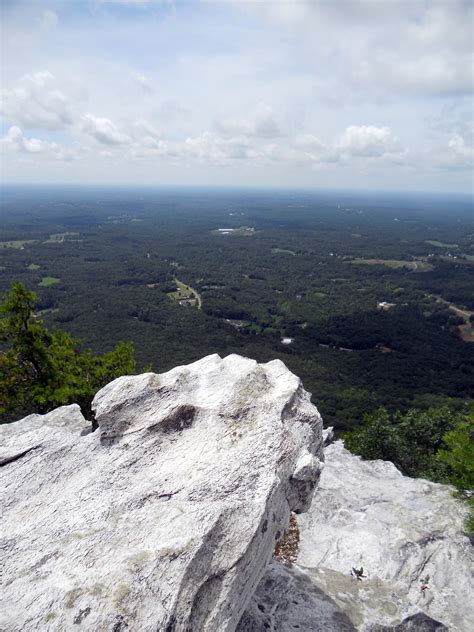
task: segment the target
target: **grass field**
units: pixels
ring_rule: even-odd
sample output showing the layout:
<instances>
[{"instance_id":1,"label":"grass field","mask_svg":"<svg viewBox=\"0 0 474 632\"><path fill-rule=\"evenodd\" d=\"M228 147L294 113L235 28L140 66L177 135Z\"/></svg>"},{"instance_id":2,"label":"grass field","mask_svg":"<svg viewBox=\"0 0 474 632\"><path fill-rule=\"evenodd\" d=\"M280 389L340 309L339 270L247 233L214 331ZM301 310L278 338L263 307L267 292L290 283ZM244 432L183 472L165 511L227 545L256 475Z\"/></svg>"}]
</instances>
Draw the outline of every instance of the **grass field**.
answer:
<instances>
[{"instance_id":1,"label":"grass field","mask_svg":"<svg viewBox=\"0 0 474 632\"><path fill-rule=\"evenodd\" d=\"M75 237L79 236L81 234L78 232L62 232L64 233L50 234L49 239L44 242L45 243L61 243L68 239L68 238Z\"/></svg>"},{"instance_id":2,"label":"grass field","mask_svg":"<svg viewBox=\"0 0 474 632\"><path fill-rule=\"evenodd\" d=\"M294 251L287 249L276 248L272 248L272 253L277 254L288 254L294 256L296 256L296 253Z\"/></svg>"},{"instance_id":3,"label":"grass field","mask_svg":"<svg viewBox=\"0 0 474 632\"><path fill-rule=\"evenodd\" d=\"M0 248L4 249L8 248L19 249L23 249L26 244L31 244L36 242L36 240L15 240L11 241L6 241L0 242Z\"/></svg>"},{"instance_id":4,"label":"grass field","mask_svg":"<svg viewBox=\"0 0 474 632\"><path fill-rule=\"evenodd\" d=\"M371 259L364 259L358 258L351 261L349 263L360 265L383 265L390 268L394 269L405 268L416 271L428 271L433 269L432 265L426 262L422 261L413 261L393 260Z\"/></svg>"},{"instance_id":5,"label":"grass field","mask_svg":"<svg viewBox=\"0 0 474 632\"><path fill-rule=\"evenodd\" d=\"M45 287L53 285L60 283L61 279L56 277L46 276L47 277L43 277L39 284L41 286Z\"/></svg>"},{"instance_id":6,"label":"grass field","mask_svg":"<svg viewBox=\"0 0 474 632\"><path fill-rule=\"evenodd\" d=\"M32 263L31 264L27 266L27 269L32 271L40 269L40 266L38 264Z\"/></svg>"},{"instance_id":7,"label":"grass field","mask_svg":"<svg viewBox=\"0 0 474 632\"><path fill-rule=\"evenodd\" d=\"M458 244L452 244L441 242L437 240L426 240L425 243L440 248L459 248Z\"/></svg>"},{"instance_id":8,"label":"grass field","mask_svg":"<svg viewBox=\"0 0 474 632\"><path fill-rule=\"evenodd\" d=\"M458 256L456 258L447 256L445 255L441 255L440 258L442 260L450 263L469 266L474 265L474 256L470 255Z\"/></svg>"}]
</instances>

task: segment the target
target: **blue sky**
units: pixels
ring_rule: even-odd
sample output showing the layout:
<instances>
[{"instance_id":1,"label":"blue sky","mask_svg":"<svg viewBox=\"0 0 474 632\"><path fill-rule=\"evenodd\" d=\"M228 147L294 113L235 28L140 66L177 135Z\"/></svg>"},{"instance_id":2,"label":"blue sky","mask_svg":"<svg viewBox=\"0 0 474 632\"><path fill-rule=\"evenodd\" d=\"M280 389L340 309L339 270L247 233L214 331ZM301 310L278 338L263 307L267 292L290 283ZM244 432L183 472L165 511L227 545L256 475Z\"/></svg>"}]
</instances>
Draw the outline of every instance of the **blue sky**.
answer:
<instances>
[{"instance_id":1,"label":"blue sky","mask_svg":"<svg viewBox=\"0 0 474 632\"><path fill-rule=\"evenodd\" d=\"M258 1L221 0L217 2L158 0L2 0L2 102L1 117L2 179L8 182L319 187L449 191L472 191L473 141L473 3L463 0L366 0Z\"/></svg>"}]
</instances>

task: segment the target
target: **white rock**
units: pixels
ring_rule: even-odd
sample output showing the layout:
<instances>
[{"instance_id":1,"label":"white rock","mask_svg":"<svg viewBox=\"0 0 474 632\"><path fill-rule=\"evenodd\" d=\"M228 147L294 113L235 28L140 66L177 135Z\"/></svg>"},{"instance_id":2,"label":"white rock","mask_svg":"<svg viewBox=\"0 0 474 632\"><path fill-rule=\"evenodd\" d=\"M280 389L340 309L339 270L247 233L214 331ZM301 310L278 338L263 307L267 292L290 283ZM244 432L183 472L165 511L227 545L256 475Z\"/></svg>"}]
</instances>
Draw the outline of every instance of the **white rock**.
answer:
<instances>
[{"instance_id":1,"label":"white rock","mask_svg":"<svg viewBox=\"0 0 474 632\"><path fill-rule=\"evenodd\" d=\"M326 463L310 512L299 517L300 537L299 568L306 571L314 585L320 588L346 612L356 627L364 630L369 623L387 625L420 611L445 624L453 631L465 632L474 629L474 609L469 597L471 590L472 551L469 540L462 531L466 511L462 503L453 498L451 487L403 476L391 463L382 461L364 461L348 452L339 440L325 449ZM351 567L362 567L368 578L358 581L350 575ZM424 598L420 591L420 578L430 574L429 588Z\"/></svg>"},{"instance_id":2,"label":"white rock","mask_svg":"<svg viewBox=\"0 0 474 632\"><path fill-rule=\"evenodd\" d=\"M298 379L278 360L263 365L235 355L222 359L215 355L160 375L150 374L116 379L97 394L94 403L100 430L84 435L87 425L74 406L60 409L41 418L34 416L0 429L1 440L6 446L1 474L3 550L3 600L0 627L4 631L55 630L195 632L233 632L270 558L275 542L288 523L290 510L301 511L307 507L319 476L322 436L321 418ZM304 455L304 476L292 477Z\"/></svg>"}]
</instances>

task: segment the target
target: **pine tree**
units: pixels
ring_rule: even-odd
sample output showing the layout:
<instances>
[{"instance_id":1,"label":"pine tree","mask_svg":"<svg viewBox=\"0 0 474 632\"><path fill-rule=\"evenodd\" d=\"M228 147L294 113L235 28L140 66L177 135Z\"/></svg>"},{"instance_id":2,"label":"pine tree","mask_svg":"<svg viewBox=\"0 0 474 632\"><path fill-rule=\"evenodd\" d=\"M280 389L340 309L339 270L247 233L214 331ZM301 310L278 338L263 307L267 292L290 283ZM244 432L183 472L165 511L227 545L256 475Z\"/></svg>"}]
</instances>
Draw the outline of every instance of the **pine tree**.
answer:
<instances>
[{"instance_id":1,"label":"pine tree","mask_svg":"<svg viewBox=\"0 0 474 632\"><path fill-rule=\"evenodd\" d=\"M91 416L90 404L97 390L116 377L134 372L136 367L133 357L133 344L121 342L111 351L101 356L93 356L90 351L80 351L80 343L69 334L58 329L49 331L38 317L34 316L35 294L27 290L23 284L19 283L13 285L0 309L0 343L2 347L0 354L0 421L10 421L23 415L35 412L44 413L58 406L78 402L86 416Z\"/></svg>"}]
</instances>

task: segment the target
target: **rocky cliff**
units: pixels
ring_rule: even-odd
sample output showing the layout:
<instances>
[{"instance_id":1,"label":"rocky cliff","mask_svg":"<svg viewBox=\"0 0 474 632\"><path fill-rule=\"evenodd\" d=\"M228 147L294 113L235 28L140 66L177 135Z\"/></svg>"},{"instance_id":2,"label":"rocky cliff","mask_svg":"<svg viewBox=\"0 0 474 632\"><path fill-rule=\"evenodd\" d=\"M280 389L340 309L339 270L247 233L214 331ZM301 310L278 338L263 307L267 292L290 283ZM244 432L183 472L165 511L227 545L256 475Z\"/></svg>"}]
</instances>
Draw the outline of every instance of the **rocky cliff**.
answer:
<instances>
[{"instance_id":1,"label":"rocky cliff","mask_svg":"<svg viewBox=\"0 0 474 632\"><path fill-rule=\"evenodd\" d=\"M363 462L337 442L325 448L326 464L322 470L322 444L329 434L299 380L278 360L263 365L235 355L222 359L215 355L160 375L150 374L119 378L101 390L93 401L99 428L94 433L76 405L60 408L44 416L34 415L0 428L0 489L2 509L3 591L0 618L1 632L82 630L94 632L346 632L362 631L463 632L474 629L474 613L469 599L472 561L470 542L463 532L464 507L452 497L450 487L402 476L392 464L383 461ZM290 511L305 512L298 516L300 547L297 563L290 567L270 561L275 542L287 527ZM420 578L430 576L425 596L420 592ZM360 581L350 571L364 567Z\"/></svg>"},{"instance_id":2,"label":"rocky cliff","mask_svg":"<svg viewBox=\"0 0 474 632\"><path fill-rule=\"evenodd\" d=\"M148 631L233 632L269 562L275 543L287 525L290 512L307 510L321 470L322 421L300 382L279 360L263 364L234 355L223 359L215 355L160 375L150 374L116 379L97 394L93 404L100 429L92 434L76 405L60 408L44 416L35 415L1 428L1 489L3 544L3 603L0 627L7 632L35 630Z\"/></svg>"}]
</instances>

